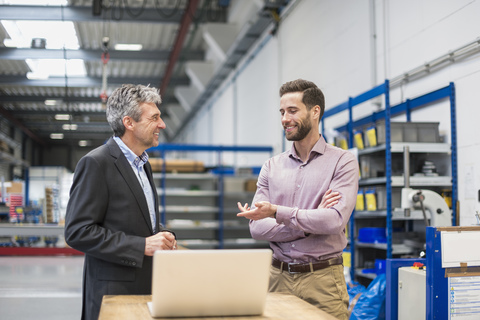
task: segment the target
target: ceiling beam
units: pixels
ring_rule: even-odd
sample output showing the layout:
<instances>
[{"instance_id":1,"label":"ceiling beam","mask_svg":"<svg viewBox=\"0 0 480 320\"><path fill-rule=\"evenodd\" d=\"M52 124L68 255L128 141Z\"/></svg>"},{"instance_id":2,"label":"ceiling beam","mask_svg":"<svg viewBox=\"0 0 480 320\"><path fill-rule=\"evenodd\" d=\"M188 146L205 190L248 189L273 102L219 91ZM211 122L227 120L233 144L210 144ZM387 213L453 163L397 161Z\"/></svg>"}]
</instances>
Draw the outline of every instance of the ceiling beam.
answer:
<instances>
[{"instance_id":1,"label":"ceiling beam","mask_svg":"<svg viewBox=\"0 0 480 320\"><path fill-rule=\"evenodd\" d=\"M106 120L103 122L92 122L70 121L66 121L44 122L32 122L24 121L25 125L37 128L35 129L41 131L43 130L51 132L50 128L51 129L63 131L61 127L65 124L75 124L79 127L75 130L67 132L79 132L84 131L82 132L88 131L102 133L112 133L112 130L108 122Z\"/></svg>"},{"instance_id":2,"label":"ceiling beam","mask_svg":"<svg viewBox=\"0 0 480 320\"><path fill-rule=\"evenodd\" d=\"M37 59L80 59L88 61L101 61L103 50L82 49L78 50L62 49L45 49L23 48L8 48L0 47L0 60L14 60ZM129 51L109 50L110 60L154 61L158 62L167 61L170 54L170 50ZM204 51L200 50L194 50L196 51L182 52L182 59L189 60L196 60L200 61L204 59Z\"/></svg>"},{"instance_id":3,"label":"ceiling beam","mask_svg":"<svg viewBox=\"0 0 480 320\"><path fill-rule=\"evenodd\" d=\"M190 26L198 6L198 0L189 0L187 7L183 16L179 30L177 34L177 37L170 55L169 61L164 74L161 81L160 86L160 93L164 94L168 86L176 63L179 57L182 50L184 41L189 31Z\"/></svg>"},{"instance_id":4,"label":"ceiling beam","mask_svg":"<svg viewBox=\"0 0 480 320\"><path fill-rule=\"evenodd\" d=\"M33 87L95 87L102 88L102 77L50 77L45 80L33 80L29 79L25 76L6 76L2 75L0 78L0 85L22 86ZM109 85L121 85L127 83L131 83L147 85L152 85L159 82L159 78L131 77L109 77L108 80ZM187 76L183 76L173 79L172 82L176 85L187 85L191 82Z\"/></svg>"},{"instance_id":5,"label":"ceiling beam","mask_svg":"<svg viewBox=\"0 0 480 320\"><path fill-rule=\"evenodd\" d=\"M47 100L60 100L64 103L101 103L100 97L96 96L80 96L70 95L66 97L65 95L51 94L40 95L22 94L12 94L14 95L2 94L0 92L0 103L43 103ZM176 100L173 94L168 96L162 96L162 105L167 104L165 103ZM23 112L39 112L34 110L30 111L26 110L20 110L12 113ZM85 111L81 114L91 112L89 111ZM58 110L53 112L58 113ZM47 111L41 111L44 112L49 112Z\"/></svg>"},{"instance_id":6,"label":"ceiling beam","mask_svg":"<svg viewBox=\"0 0 480 320\"><path fill-rule=\"evenodd\" d=\"M46 145L45 141L40 138L29 129L21 122L14 117L11 113L6 110L1 106L0 107L0 114L6 118L4 119L6 119L14 125L21 129L26 135L43 146L47 146Z\"/></svg>"},{"instance_id":7,"label":"ceiling beam","mask_svg":"<svg viewBox=\"0 0 480 320\"><path fill-rule=\"evenodd\" d=\"M50 140L50 134L53 132L49 131L46 131L38 134L44 137L51 143L54 141L63 141L64 143L68 140L97 140L106 141L109 137L113 136L113 132L108 133L88 132L80 132L70 131L54 132L57 133L61 133L65 134L63 140L56 140L54 139Z\"/></svg>"},{"instance_id":8,"label":"ceiling beam","mask_svg":"<svg viewBox=\"0 0 480 320\"><path fill-rule=\"evenodd\" d=\"M53 95L49 94L45 95L38 95L18 94L8 95L4 94L0 94L0 103L10 102L23 103L38 103L43 102L46 100L60 100L65 103L70 103L74 102L79 103L101 103L100 97L96 96L70 96L66 97L63 95Z\"/></svg>"},{"instance_id":9,"label":"ceiling beam","mask_svg":"<svg viewBox=\"0 0 480 320\"><path fill-rule=\"evenodd\" d=\"M166 23L179 24L184 13L184 8L180 8L175 12L171 11L175 9L165 7L160 8L165 14L161 14L153 7L147 8L140 13L140 8L125 7L115 8L115 10L103 9L105 15L96 16L92 15L92 6L40 6L0 5L0 20L22 20L45 21L101 22L105 21L105 18L113 22L153 23ZM226 22L226 11L222 8L216 9L209 9L201 15L202 22ZM126 11L128 10L134 14L141 13L137 17L131 17ZM173 13L170 17L170 13Z\"/></svg>"}]
</instances>

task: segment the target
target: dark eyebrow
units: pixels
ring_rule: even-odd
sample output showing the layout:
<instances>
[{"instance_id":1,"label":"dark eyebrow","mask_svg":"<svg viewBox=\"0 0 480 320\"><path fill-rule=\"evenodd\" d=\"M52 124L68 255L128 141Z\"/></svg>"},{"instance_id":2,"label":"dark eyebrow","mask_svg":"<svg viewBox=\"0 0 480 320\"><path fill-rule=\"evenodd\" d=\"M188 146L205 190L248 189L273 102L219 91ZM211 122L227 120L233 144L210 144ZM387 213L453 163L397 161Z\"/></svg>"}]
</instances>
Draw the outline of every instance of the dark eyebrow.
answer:
<instances>
[{"instance_id":1,"label":"dark eyebrow","mask_svg":"<svg viewBox=\"0 0 480 320\"><path fill-rule=\"evenodd\" d=\"M286 107L285 109L279 109L280 113L282 110L290 110L294 109L298 110L299 108L296 106L288 106L290 107Z\"/></svg>"}]
</instances>

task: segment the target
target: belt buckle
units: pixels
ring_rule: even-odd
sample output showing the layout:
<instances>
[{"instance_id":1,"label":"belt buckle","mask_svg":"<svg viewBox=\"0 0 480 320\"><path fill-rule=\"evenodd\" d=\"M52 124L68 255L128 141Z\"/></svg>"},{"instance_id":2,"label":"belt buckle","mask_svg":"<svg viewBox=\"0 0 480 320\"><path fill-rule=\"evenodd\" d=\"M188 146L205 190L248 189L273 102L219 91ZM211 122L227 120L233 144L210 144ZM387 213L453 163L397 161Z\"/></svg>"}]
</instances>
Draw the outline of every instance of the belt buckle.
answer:
<instances>
[{"instance_id":1,"label":"belt buckle","mask_svg":"<svg viewBox=\"0 0 480 320\"><path fill-rule=\"evenodd\" d=\"M291 266L294 266L302 264L300 263L289 263L287 264L288 268L288 272L291 274L298 274L302 272L297 271L293 271L291 270Z\"/></svg>"}]
</instances>

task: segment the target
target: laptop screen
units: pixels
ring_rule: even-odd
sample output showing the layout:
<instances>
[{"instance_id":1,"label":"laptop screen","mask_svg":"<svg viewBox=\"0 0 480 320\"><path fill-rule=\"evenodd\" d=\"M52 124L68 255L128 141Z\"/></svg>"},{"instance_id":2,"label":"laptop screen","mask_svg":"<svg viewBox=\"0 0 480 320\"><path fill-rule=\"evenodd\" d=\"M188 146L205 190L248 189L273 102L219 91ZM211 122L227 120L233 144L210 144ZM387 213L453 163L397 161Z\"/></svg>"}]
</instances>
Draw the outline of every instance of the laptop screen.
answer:
<instances>
[{"instance_id":1,"label":"laptop screen","mask_svg":"<svg viewBox=\"0 0 480 320\"><path fill-rule=\"evenodd\" d=\"M152 302L148 304L153 317L187 317L210 316L257 315L263 313L268 287L272 253L270 249L212 249L210 250L193 250L159 251L155 252L154 257L152 287Z\"/></svg>"}]
</instances>

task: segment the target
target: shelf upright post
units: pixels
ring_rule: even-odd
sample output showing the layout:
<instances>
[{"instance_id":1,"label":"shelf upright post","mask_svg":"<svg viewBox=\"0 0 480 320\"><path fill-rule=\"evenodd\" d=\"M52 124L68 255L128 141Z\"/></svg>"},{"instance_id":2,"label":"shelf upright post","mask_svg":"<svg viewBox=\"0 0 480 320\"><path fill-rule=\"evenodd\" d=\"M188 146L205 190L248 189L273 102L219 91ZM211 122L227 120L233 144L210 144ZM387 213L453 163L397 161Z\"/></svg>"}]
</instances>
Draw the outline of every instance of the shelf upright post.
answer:
<instances>
[{"instance_id":1,"label":"shelf upright post","mask_svg":"<svg viewBox=\"0 0 480 320\"><path fill-rule=\"evenodd\" d=\"M390 124L391 116L390 102L389 87L389 80L387 79L384 84L385 106L385 141L386 159L385 163L386 179L386 207L387 215L386 219L387 227L387 260L392 258L392 193L391 187L392 189L392 172L391 163L392 159L391 150L391 122Z\"/></svg>"},{"instance_id":2,"label":"shelf upright post","mask_svg":"<svg viewBox=\"0 0 480 320\"><path fill-rule=\"evenodd\" d=\"M167 150L163 150L161 153L162 162L162 166L161 187L162 192L161 201L162 210L161 215L161 222L164 227L166 227L166 193L165 189L166 185L166 159L165 155Z\"/></svg>"},{"instance_id":3,"label":"shelf upright post","mask_svg":"<svg viewBox=\"0 0 480 320\"><path fill-rule=\"evenodd\" d=\"M24 204L25 206L29 206L29 186L30 182L29 173L29 168L27 167L25 167L24 172L24 179L25 183L24 185L25 191L25 195Z\"/></svg>"},{"instance_id":4,"label":"shelf upright post","mask_svg":"<svg viewBox=\"0 0 480 320\"><path fill-rule=\"evenodd\" d=\"M221 148L218 152L218 160L217 158L219 169L220 167L220 173L218 181L219 186L218 187L219 192L218 201L219 214L218 219L218 233L219 249L223 249L224 247L224 217L223 212L224 180L224 170L222 160L222 153Z\"/></svg>"},{"instance_id":5,"label":"shelf upright post","mask_svg":"<svg viewBox=\"0 0 480 320\"><path fill-rule=\"evenodd\" d=\"M406 112L405 110L406 114L406 120L407 122L411 122L411 106L410 99L406 99Z\"/></svg>"},{"instance_id":6,"label":"shelf upright post","mask_svg":"<svg viewBox=\"0 0 480 320\"><path fill-rule=\"evenodd\" d=\"M350 217L349 233L351 234L349 235L350 241L350 276L353 281L355 278L355 257L356 259L355 251L355 209L354 209Z\"/></svg>"},{"instance_id":7,"label":"shelf upright post","mask_svg":"<svg viewBox=\"0 0 480 320\"><path fill-rule=\"evenodd\" d=\"M456 219L457 217L457 209L458 191L457 182L458 184L457 167L457 151L456 118L456 105L455 86L453 82L450 82L449 87L449 92L451 119L451 159L452 181L452 208L453 216L452 225L456 227L457 223Z\"/></svg>"},{"instance_id":8,"label":"shelf upright post","mask_svg":"<svg viewBox=\"0 0 480 320\"><path fill-rule=\"evenodd\" d=\"M353 143L353 101L352 97L349 97L348 103L348 107L349 119L347 126L349 138L349 148L353 148L354 144Z\"/></svg>"},{"instance_id":9,"label":"shelf upright post","mask_svg":"<svg viewBox=\"0 0 480 320\"><path fill-rule=\"evenodd\" d=\"M350 217L350 226L349 230L350 236L350 273L351 279L355 279L355 269L354 267L355 263L355 243L354 245L355 239L354 235L355 233L355 207ZM349 137L349 148L353 148L353 138L354 140L353 131L353 101L352 97L349 97L348 102L348 108L349 120L347 126L348 133Z\"/></svg>"}]
</instances>

